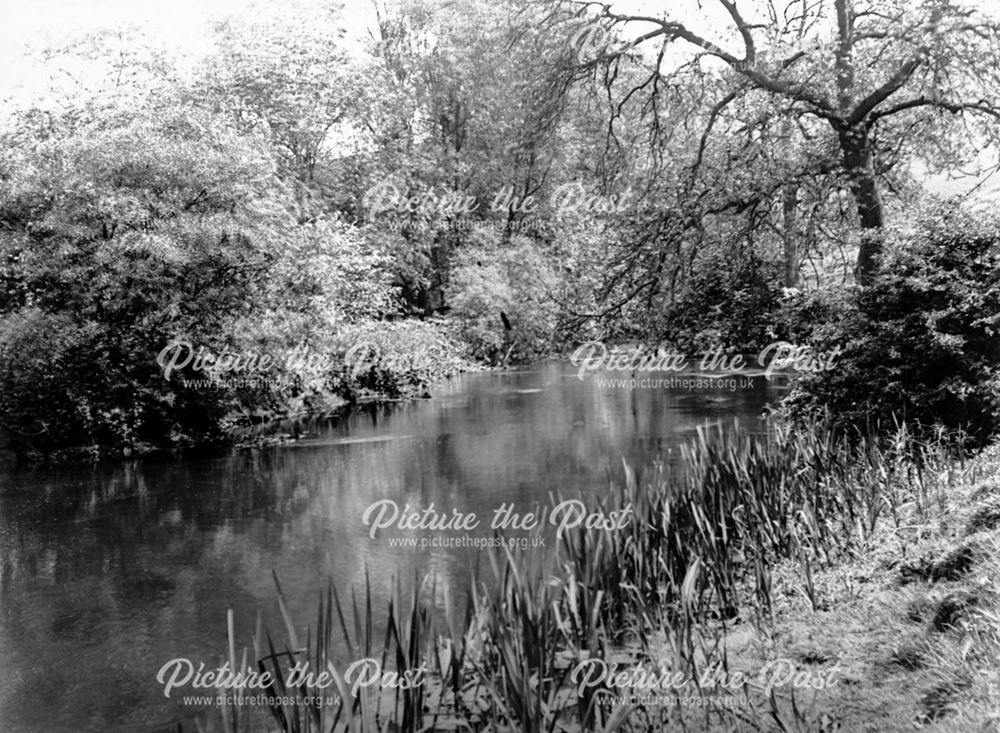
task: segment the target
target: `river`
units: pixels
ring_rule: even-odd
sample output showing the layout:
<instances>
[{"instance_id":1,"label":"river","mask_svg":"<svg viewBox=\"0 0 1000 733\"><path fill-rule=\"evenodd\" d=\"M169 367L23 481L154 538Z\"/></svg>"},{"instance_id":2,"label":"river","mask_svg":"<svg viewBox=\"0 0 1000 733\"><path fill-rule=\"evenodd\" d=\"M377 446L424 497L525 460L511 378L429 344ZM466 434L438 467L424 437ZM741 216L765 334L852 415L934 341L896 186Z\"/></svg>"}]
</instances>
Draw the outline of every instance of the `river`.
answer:
<instances>
[{"instance_id":1,"label":"river","mask_svg":"<svg viewBox=\"0 0 1000 733\"><path fill-rule=\"evenodd\" d=\"M581 381L569 364L553 361L529 370L466 374L436 389L434 399L359 409L345 417L314 424L305 438L285 446L228 451L211 457L0 469L0 730L22 733L150 733L175 729L180 719L190 731L193 709L181 707L177 691L167 700L155 674L169 660L180 657L217 667L225 648L227 609L233 608L237 627L248 644L259 611L268 624L279 627L272 571L276 573L297 619L314 619L317 594L330 577L340 589L363 583L366 571L381 594L392 577L435 577L437 587L463 585L476 550L391 545L392 536L431 540L434 532L383 530L374 537L363 519L366 508L379 499L449 513L477 514L483 522L471 535L490 536L489 520L504 503L526 512L557 492L566 497L595 495L620 478L622 459L640 465L663 455L707 421L739 419L751 426L778 389L763 379L706 388L649 388L599 385L592 375Z\"/></svg>"}]
</instances>

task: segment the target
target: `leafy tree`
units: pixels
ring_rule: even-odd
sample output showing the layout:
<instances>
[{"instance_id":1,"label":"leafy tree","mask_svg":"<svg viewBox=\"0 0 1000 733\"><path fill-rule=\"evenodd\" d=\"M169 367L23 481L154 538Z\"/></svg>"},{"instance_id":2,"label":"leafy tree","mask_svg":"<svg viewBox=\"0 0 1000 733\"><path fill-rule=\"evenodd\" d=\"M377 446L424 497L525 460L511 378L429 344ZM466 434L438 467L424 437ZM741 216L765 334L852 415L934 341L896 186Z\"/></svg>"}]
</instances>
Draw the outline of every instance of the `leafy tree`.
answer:
<instances>
[{"instance_id":1,"label":"leafy tree","mask_svg":"<svg viewBox=\"0 0 1000 733\"><path fill-rule=\"evenodd\" d=\"M611 65L604 79L617 79L619 66L633 61L652 66L647 80L623 93L628 97L645 90L655 97L673 75L663 61L672 42L681 41L697 51L693 65L711 57L729 65L729 90L717 103L722 106L752 90L778 99L790 114L814 131L825 129L838 154L836 169L844 176L854 201L861 233L856 272L861 284L871 284L877 272L886 222L880 171L886 151L896 159L924 158L933 165L951 167L967 156L968 149L996 142L1000 109L1000 74L992 60L1000 39L1000 25L980 11L967 9L952 0L924 0L915 4L896 0L839 0L829 3L767 2L752 16L738 9L736 0L718 0L720 9L731 22L742 48L737 52L665 14L658 17L615 12L604 5L597 32L570 25L587 66ZM628 43L602 44L626 27L637 29ZM642 49L659 43L655 60L641 56ZM660 123L655 104L649 118L654 127ZM578 17L590 4L579 4Z\"/></svg>"},{"instance_id":2,"label":"leafy tree","mask_svg":"<svg viewBox=\"0 0 1000 733\"><path fill-rule=\"evenodd\" d=\"M567 170L567 101L559 87L564 85L565 45L543 32L537 21L539 9L516 2L484 3L479 0L464 0L444 5L416 1L380 6L378 34L371 50L376 62L369 83L382 92L363 113L361 125L373 151L366 161L365 190L391 181L403 197L453 194L479 202L475 212L429 211L372 214L362 201L357 208L366 219L371 236L391 241L405 301L414 313L443 312L450 306L444 298L457 257L476 225L485 224L508 241L532 215L516 206L530 196L544 202L547 184ZM501 193L516 205L494 204Z\"/></svg>"},{"instance_id":3,"label":"leafy tree","mask_svg":"<svg viewBox=\"0 0 1000 733\"><path fill-rule=\"evenodd\" d=\"M258 141L237 134L216 119L188 107L167 104L143 109L106 109L94 120L57 126L58 133L42 139L17 139L4 157L0 189L0 360L0 409L8 426L37 446L95 444L125 447L188 435L211 436L222 413L231 408L237 395L226 389L202 391L165 379L156 357L162 348L176 337L220 351L235 319L267 304L254 299L281 247L272 237L288 220L272 202L281 195L273 180L273 162Z\"/></svg>"},{"instance_id":4,"label":"leafy tree","mask_svg":"<svg viewBox=\"0 0 1000 733\"><path fill-rule=\"evenodd\" d=\"M469 344L473 357L491 364L501 364L538 357L551 352L556 324L556 308L549 294L555 285L555 276L543 252L530 239L516 236L507 244L498 246L496 237L481 236L475 244L462 252L459 256L448 295L451 306L450 317L462 339Z\"/></svg>"},{"instance_id":5,"label":"leafy tree","mask_svg":"<svg viewBox=\"0 0 1000 733\"><path fill-rule=\"evenodd\" d=\"M294 5L282 7L280 18L272 11L248 20L232 18L218 24L215 29L216 51L201 68L193 91L216 110L230 115L240 131L259 131L271 140L284 171L304 182L315 183L317 167L330 148L337 145L338 133L354 111L363 65L346 50L340 8L318 9Z\"/></svg>"},{"instance_id":6,"label":"leafy tree","mask_svg":"<svg viewBox=\"0 0 1000 733\"><path fill-rule=\"evenodd\" d=\"M690 278L681 297L667 307L657 330L659 337L692 354L718 347L733 351L758 352L774 341L787 337L780 330L781 290L775 264L760 261L750 257L736 269L723 263L708 261Z\"/></svg>"}]
</instances>

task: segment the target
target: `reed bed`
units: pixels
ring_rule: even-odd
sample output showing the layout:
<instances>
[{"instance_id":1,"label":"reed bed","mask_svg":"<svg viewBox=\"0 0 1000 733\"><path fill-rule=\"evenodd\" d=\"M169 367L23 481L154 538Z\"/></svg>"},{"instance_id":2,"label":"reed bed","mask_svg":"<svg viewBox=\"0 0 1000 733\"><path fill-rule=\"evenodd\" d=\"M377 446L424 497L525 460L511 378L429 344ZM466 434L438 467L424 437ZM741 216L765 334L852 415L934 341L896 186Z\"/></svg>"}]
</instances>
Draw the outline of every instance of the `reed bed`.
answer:
<instances>
[{"instance_id":1,"label":"reed bed","mask_svg":"<svg viewBox=\"0 0 1000 733\"><path fill-rule=\"evenodd\" d=\"M899 524L900 506L925 511L949 489L955 460L945 439L920 441L900 427L892 440L844 439L821 421L806 431L776 420L764 435L705 427L675 454L641 472L623 464L621 478L596 505L602 512L629 511L632 521L615 531L579 527L564 533L555 551L502 549L488 553L485 572L471 580L467 600L446 598L443 606L424 599L416 589L405 596L397 580L383 616L372 606L370 581L346 598L331 584L325 590L309 638L301 640L278 586L285 638L279 648L269 630L258 627L252 647L257 670L270 670L278 681L272 693L295 701L270 707L270 728L291 733L454 730L531 732L683 729L696 722L701 728L804 730L809 712L794 698L779 700L772 691L761 707L747 697L742 706L715 703L693 711L680 705L681 694L719 695L718 689L699 689L706 670L729 670L725 638L736 623L764 630L773 622L772 570L780 562L797 564L801 594L816 608L823 602L812 578L818 569L864 549L880 526ZM574 682L572 669L585 660L599 660L610 668L642 668L658 674L681 673L696 689L663 691L678 701L669 711L651 709L613 679L582 689ZM347 664L361 658L378 658L384 670L426 669L425 680L410 689L379 683L356 691L346 680ZM295 665L306 662L312 670L327 670L335 685L325 690L305 684L288 691L281 681ZM223 707L222 728L229 733L252 730L252 719L238 704ZM232 627L228 657L233 667L246 664L247 650L238 661ZM336 689L335 704L303 703L330 695ZM347 648L348 661L335 659L334 648ZM749 694L744 690L722 690L730 697Z\"/></svg>"}]
</instances>

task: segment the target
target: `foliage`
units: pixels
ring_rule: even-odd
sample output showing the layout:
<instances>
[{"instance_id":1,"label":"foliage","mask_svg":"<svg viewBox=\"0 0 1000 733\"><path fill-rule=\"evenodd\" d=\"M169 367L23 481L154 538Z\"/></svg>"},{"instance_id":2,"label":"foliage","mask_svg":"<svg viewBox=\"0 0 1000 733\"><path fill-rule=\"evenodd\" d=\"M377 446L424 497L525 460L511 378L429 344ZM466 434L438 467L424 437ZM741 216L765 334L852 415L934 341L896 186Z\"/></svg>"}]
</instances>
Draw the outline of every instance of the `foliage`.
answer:
<instances>
[{"instance_id":1,"label":"foliage","mask_svg":"<svg viewBox=\"0 0 1000 733\"><path fill-rule=\"evenodd\" d=\"M505 190L519 200L531 195L543 198L546 183L564 171L577 156L568 149L579 144L567 130L575 125L558 90L565 81L562 60L567 48L562 39L545 33L536 22L541 9L515 2L483 3L478 0L463 0L443 6L423 0L405 0L378 6L378 30L371 51L373 62L365 69L367 86L376 91L360 113L357 154L330 163L341 179L351 177L355 202L348 208L366 224L371 236L389 246L408 314L446 313L450 305L446 293L463 249L476 246L474 230L479 226L506 238L525 214L493 202ZM373 212L365 198L374 187L390 184L405 198L454 196L474 199L478 204L474 212L433 211Z\"/></svg>"},{"instance_id":2,"label":"foliage","mask_svg":"<svg viewBox=\"0 0 1000 733\"><path fill-rule=\"evenodd\" d=\"M774 341L783 339L786 335L775 330L782 304L782 292L777 266L751 258L748 262L733 265L723 260L705 263L703 269L693 275L683 294L674 302L665 306L659 329L660 336L688 353L700 353L717 347L747 353L758 352Z\"/></svg>"},{"instance_id":3,"label":"foliage","mask_svg":"<svg viewBox=\"0 0 1000 733\"><path fill-rule=\"evenodd\" d=\"M855 292L854 288L841 285L826 284L820 288L806 290L797 288L783 289L780 306L775 316L774 331L793 344L804 345L810 344L817 332L842 322Z\"/></svg>"},{"instance_id":4,"label":"foliage","mask_svg":"<svg viewBox=\"0 0 1000 733\"><path fill-rule=\"evenodd\" d=\"M327 152L326 145L355 102L358 89L359 63L353 63L341 41L344 32L338 10L291 3L279 9L268 9L250 21L234 18L219 23L215 29L216 52L204 63L194 87L217 110L226 114L243 131L258 131L270 141L283 170L296 180L312 181L318 164Z\"/></svg>"},{"instance_id":5,"label":"foliage","mask_svg":"<svg viewBox=\"0 0 1000 733\"><path fill-rule=\"evenodd\" d=\"M451 308L450 316L459 337L469 345L473 357L491 364L507 364L539 357L551 351L555 324L553 308L547 297L555 277L543 252L529 240L516 236L506 244L484 237L480 247L462 252L454 270L447 295Z\"/></svg>"},{"instance_id":6,"label":"foliage","mask_svg":"<svg viewBox=\"0 0 1000 733\"><path fill-rule=\"evenodd\" d=\"M342 330L336 338L336 353L342 354L343 371L339 376L344 386L345 393L353 399L382 396L392 398L425 396L430 385L469 368L470 364L465 357L465 344L453 337L449 326L440 319L400 319L392 321L361 321Z\"/></svg>"},{"instance_id":7,"label":"foliage","mask_svg":"<svg viewBox=\"0 0 1000 733\"><path fill-rule=\"evenodd\" d=\"M225 389L201 396L165 381L156 362L157 354L170 339L182 337L218 349L232 320L252 307L252 294L267 277L267 269L274 260L269 223L255 207L267 194L271 172L266 151L196 112L179 106L136 113L122 111L48 140L30 141L16 150L0 193L0 216L8 224L2 238L2 349L4 413L8 426L35 446L97 444L128 448L142 442L212 434L213 421L233 397ZM23 389L30 382L45 386L45 391ZM35 324L41 330L33 334L24 322Z\"/></svg>"},{"instance_id":8,"label":"foliage","mask_svg":"<svg viewBox=\"0 0 1000 733\"><path fill-rule=\"evenodd\" d=\"M928 428L937 424L966 431L971 445L983 445L1000 427L1000 226L994 217L982 217L942 205L924 216L916 231L901 237L885 265L885 272L873 288L855 290L841 318L817 327L813 344L821 352L839 351L834 369L802 378L787 404L799 413L818 407L829 409L842 426L861 431L888 427L898 420Z\"/></svg>"},{"instance_id":9,"label":"foliage","mask_svg":"<svg viewBox=\"0 0 1000 733\"><path fill-rule=\"evenodd\" d=\"M836 0L839 22L822 8L803 8L802 18L753 18L721 2L739 31L745 57L701 39L682 23L653 21L638 46L623 43L636 18L563 3L401 0L377 5L371 43L351 45L341 9L301 2L213 25L213 49L191 65L134 32L104 31L42 52L55 80L46 103L13 111L0 144L0 360L3 421L28 444L95 443L122 446L213 437L222 416L259 419L354 399L425 393L428 384L470 358L496 366L533 359L580 339L655 337L696 353L715 346L751 352L777 340L894 344L893 324L905 326L897 352L931 354L937 369L888 368L877 357L858 358L840 398L818 378L802 387L854 425L862 420L859 399L902 410L920 422L987 424L992 418L988 335L992 286L968 274L969 294L932 280L907 294L891 279L843 304L827 269L814 268L822 296L792 289L808 261L825 265L836 249L845 262L860 244L865 262L881 248L885 216L913 202L915 161L932 170L956 167L966 158L963 140L994 141L997 77L981 50L998 37L991 19L934 2L911 7L894 0L872 13L866 0ZM224 378L201 390L159 379L154 354L176 338L216 352L266 352L283 364L265 384L234 386ZM479 203L472 211L371 211L371 188L391 183L401 196L461 196ZM636 206L623 211L560 212L552 194L570 181L597 202L630 192ZM357 373L346 364L354 337L371 338L386 355L381 365ZM645 48L682 41L700 49L696 58L663 62ZM413 368L404 355L431 348L446 355L441 365ZM288 366L286 358L304 349L328 361ZM969 362L953 377L943 372L952 357ZM593 58L587 40L611 43ZM881 206L882 185L901 195ZM906 277L915 283L924 271L911 263ZM926 258L928 273L952 266ZM504 191L516 202L493 205ZM909 319L889 312L912 307Z\"/></svg>"},{"instance_id":10,"label":"foliage","mask_svg":"<svg viewBox=\"0 0 1000 733\"><path fill-rule=\"evenodd\" d=\"M699 170L714 127L726 126L752 156L762 139L779 137L778 152L800 160L790 167L802 176L834 176L850 192L855 211L853 224L865 232L857 251L857 275L867 286L877 272L887 221L881 191L885 174L905 177L906 163L922 160L951 169L969 161L971 151L997 142L996 118L1000 115L1000 76L989 59L1000 38L1000 24L985 8L968 9L952 2L888 0L843 0L803 7L801 12L781 12L773 5L740 8L732 1L711 4L737 28L727 41L717 42L674 13L657 18L599 8L591 18L609 43L599 48L580 48L585 60L606 70L596 77L619 112L630 99L655 144L674 136L675 125L662 125L663 88L691 89L699 78L710 78L718 92L686 108L708 110L699 144L689 147L696 159L692 169ZM784 111L758 103L727 122L727 107L749 95L772 98ZM664 74L662 60L668 48L682 42L691 54L689 63L676 63ZM726 206L736 211L751 211L761 204L760 187L754 187L749 197L734 197ZM822 154L812 161L793 154L798 138ZM753 179L755 168L742 166L732 172L734 178ZM640 46L650 53L636 53L635 44L623 42L639 35ZM776 137L766 129L773 125L781 131ZM580 14L570 14L572 24Z\"/></svg>"}]
</instances>

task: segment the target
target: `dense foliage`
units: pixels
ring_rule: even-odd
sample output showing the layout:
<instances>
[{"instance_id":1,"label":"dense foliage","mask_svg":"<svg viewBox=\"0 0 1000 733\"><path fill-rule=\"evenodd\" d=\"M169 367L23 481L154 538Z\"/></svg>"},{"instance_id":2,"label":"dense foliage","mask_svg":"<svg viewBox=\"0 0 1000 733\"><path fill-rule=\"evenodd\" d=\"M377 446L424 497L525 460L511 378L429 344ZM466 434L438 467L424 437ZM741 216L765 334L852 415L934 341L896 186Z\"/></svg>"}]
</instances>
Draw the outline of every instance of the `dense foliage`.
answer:
<instances>
[{"instance_id":1,"label":"dense foliage","mask_svg":"<svg viewBox=\"0 0 1000 733\"><path fill-rule=\"evenodd\" d=\"M556 307L545 294L555 280L552 267L539 247L525 238L517 237L493 250L487 245L469 249L461 255L453 273L448 294L452 319L458 332L471 348L473 356L488 363L510 363L538 357L552 351Z\"/></svg>"},{"instance_id":2,"label":"dense foliage","mask_svg":"<svg viewBox=\"0 0 1000 733\"><path fill-rule=\"evenodd\" d=\"M0 209L9 231L0 241L3 285L0 303L0 388L4 425L33 444L132 446L138 442L172 435L179 424L195 438L207 438L234 396L221 389L199 395L163 380L155 356L172 337L182 336L218 350L233 322L247 310L250 297L269 277L277 256L267 237L268 220L253 209L266 195L270 173L266 151L197 114L175 108L138 115L105 108L94 119L59 130L43 141L29 140L8 151Z\"/></svg>"},{"instance_id":3,"label":"dense foliage","mask_svg":"<svg viewBox=\"0 0 1000 733\"><path fill-rule=\"evenodd\" d=\"M753 258L734 266L725 262L706 263L706 267L693 275L683 295L665 309L663 329L664 337L689 353L696 353L720 346L733 351L759 352L775 341L789 338L788 334L781 331L782 291L780 276L774 263L763 262Z\"/></svg>"},{"instance_id":4,"label":"dense foliage","mask_svg":"<svg viewBox=\"0 0 1000 733\"><path fill-rule=\"evenodd\" d=\"M996 220L949 209L939 209L922 221L916 232L902 237L890 254L883 273L874 287L855 290L838 318L816 325L813 342L818 350L837 353L836 368L801 380L790 402L798 410L820 407L829 409L840 424L863 432L901 420L927 428L937 425L965 431L971 444L981 445L1000 429L1000 229Z\"/></svg>"},{"instance_id":5,"label":"dense foliage","mask_svg":"<svg viewBox=\"0 0 1000 733\"><path fill-rule=\"evenodd\" d=\"M844 286L857 259L867 283L891 227L926 200L914 170L959 167L964 134L989 142L994 128L979 124L995 107L1000 83L987 67L973 80L946 75L957 64L980 64L975 46L998 31L988 20L894 2L846 21L874 24L857 37L841 26L839 46L825 37L777 36L731 11L749 54L745 64L715 45L686 62L620 43L630 19L560 3L400 0L379 7L369 37L349 39L340 9L305 0L214 24L212 50L184 60L134 32L100 32L45 51L52 82L44 101L20 102L0 126L0 428L25 449L98 445L124 450L221 438L222 428L366 398L423 395L434 380L476 361L493 367L534 359L592 339L665 341L685 351L757 352L779 338L842 350L843 369L803 382L795 404L831 408L849 425L905 418L965 427L982 438L995 418L995 254L996 224L930 224L918 246L890 251L878 283L855 293ZM825 102L826 58L850 65L852 48L874 67L836 77L842 110ZM918 60L907 64L901 22L914 22L929 45ZM211 369L202 357L164 371L161 354L181 347L223 359ZM911 73L895 89L866 90L874 78L889 78L899 63ZM643 38L665 44L693 39L668 23ZM236 355L267 355L267 369L234 369ZM957 21L976 29L959 54L943 41L960 33ZM906 101L933 67L936 96ZM790 60L775 67L764 48Z\"/></svg>"}]
</instances>

